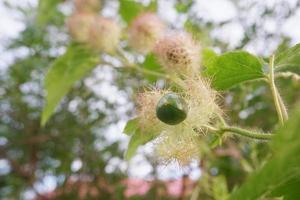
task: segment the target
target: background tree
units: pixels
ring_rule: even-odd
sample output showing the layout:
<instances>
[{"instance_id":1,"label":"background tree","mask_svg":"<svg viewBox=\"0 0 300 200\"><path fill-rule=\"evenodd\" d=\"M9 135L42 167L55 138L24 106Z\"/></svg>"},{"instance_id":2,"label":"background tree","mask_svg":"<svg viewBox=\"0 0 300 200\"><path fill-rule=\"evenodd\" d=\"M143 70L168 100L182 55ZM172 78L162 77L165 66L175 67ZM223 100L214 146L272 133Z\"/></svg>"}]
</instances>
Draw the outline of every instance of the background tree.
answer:
<instances>
[{"instance_id":1,"label":"background tree","mask_svg":"<svg viewBox=\"0 0 300 200\"><path fill-rule=\"evenodd\" d=\"M220 138L209 135L201 147L201 161L177 170L182 172L183 178L173 175L183 183L178 196L170 196L167 192L168 181L161 181L160 169L164 167L146 150L141 147L137 153L153 167L144 179L151 180L151 189L140 196L126 196L133 170L138 166L124 159L128 137L120 131L126 121L135 116L135 99L137 93L152 84L162 87L169 84L166 80L169 74L157 61L153 54L132 50L140 45L127 35L127 29L142 12L157 12L165 24L174 29L187 31L202 44L202 66L211 57L212 49L220 55L228 51L245 49L265 59L274 52L281 52L296 44L299 38L297 29L287 31L282 27L294 20L299 12L300 1L280 1L271 3L260 1L213 1L209 3L202 1L149 1L107 0L101 1L101 8L96 5L91 8L80 5L81 1L41 0L27 6L20 6L9 1L4 1L5 8L23 15L25 27L18 37L3 44L5 51L15 55L12 63L0 70L0 197L4 199L120 199L128 198L135 199L235 199L245 198L245 194L249 195L249 199L265 199L285 195L285 199L297 199L298 194L293 193L299 185L298 172L278 167L280 163L285 163L291 169L297 169L299 162L298 157L294 155L300 144L290 143L290 149L280 141L293 142L279 134L270 147L266 142L258 142L239 137L222 140L222 146ZM222 93L223 99L220 104L225 113L225 118L229 124L237 124L242 127L249 127L266 132L277 130L277 116L269 86L262 81L239 84ZM107 53L95 52L71 39L72 32L67 30L66 22L78 8L113 19L122 29L122 34L114 36L106 34L110 43L116 37L120 37L121 41L115 52L100 44L96 48ZM296 106L299 94L295 91L299 90L299 49L294 47L292 54L296 57L295 65L279 69L276 78L276 83L285 102L291 110ZM250 173L262 168L258 173L262 177L268 172L286 171L286 174L278 174L278 178L288 177L292 171L295 178L283 181L274 192L265 187L279 181L270 177L269 182L262 178L261 182L264 186L259 185L254 177L235 193L231 194L237 186L245 182ZM288 124L286 128L276 131L287 135L297 133L297 115ZM200 168L202 175L188 186L189 176ZM273 153L275 149L282 150L282 156ZM292 163L285 155L295 156ZM216 16L214 10L225 13ZM173 17L167 19L168 13L174 13ZM268 162L270 157L274 158L273 164ZM109 137L116 133L120 138ZM47 189L52 188L53 192L48 193ZM54 94L52 101L49 93ZM66 73L60 69L69 69ZM102 36L95 34L100 40ZM157 20L150 17L147 20ZM17 52L23 52L20 57ZM119 32L114 28L113 33ZM194 188L191 192L188 187Z\"/></svg>"}]
</instances>

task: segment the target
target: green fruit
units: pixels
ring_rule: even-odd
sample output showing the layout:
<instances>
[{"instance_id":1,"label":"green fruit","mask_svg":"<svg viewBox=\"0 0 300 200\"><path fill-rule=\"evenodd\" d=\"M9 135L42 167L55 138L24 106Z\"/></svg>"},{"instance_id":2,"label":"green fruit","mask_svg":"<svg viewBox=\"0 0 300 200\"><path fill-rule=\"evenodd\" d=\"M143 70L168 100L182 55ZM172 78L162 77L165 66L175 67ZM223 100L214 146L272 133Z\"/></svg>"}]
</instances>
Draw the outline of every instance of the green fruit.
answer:
<instances>
[{"instance_id":1,"label":"green fruit","mask_svg":"<svg viewBox=\"0 0 300 200\"><path fill-rule=\"evenodd\" d=\"M178 95L173 93L169 93L165 95L159 100L159 101L156 108L156 115L158 119L167 124L171 125L175 125L180 123L186 119L188 110L188 106L184 99Z\"/></svg>"}]
</instances>

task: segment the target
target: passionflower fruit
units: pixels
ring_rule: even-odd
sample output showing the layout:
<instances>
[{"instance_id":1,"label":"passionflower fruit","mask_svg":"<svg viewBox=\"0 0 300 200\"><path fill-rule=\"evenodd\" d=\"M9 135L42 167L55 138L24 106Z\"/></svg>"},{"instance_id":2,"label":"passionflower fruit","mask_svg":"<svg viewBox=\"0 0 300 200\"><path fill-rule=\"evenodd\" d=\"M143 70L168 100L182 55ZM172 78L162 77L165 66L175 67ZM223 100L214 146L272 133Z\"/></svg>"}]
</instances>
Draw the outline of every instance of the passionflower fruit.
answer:
<instances>
[{"instance_id":1,"label":"passionflower fruit","mask_svg":"<svg viewBox=\"0 0 300 200\"><path fill-rule=\"evenodd\" d=\"M167 124L171 125L175 125L180 123L186 119L188 111L188 106L186 102L183 98L178 95L174 93L168 93L161 97L161 98L158 103L156 109L156 115L159 120Z\"/></svg>"}]
</instances>

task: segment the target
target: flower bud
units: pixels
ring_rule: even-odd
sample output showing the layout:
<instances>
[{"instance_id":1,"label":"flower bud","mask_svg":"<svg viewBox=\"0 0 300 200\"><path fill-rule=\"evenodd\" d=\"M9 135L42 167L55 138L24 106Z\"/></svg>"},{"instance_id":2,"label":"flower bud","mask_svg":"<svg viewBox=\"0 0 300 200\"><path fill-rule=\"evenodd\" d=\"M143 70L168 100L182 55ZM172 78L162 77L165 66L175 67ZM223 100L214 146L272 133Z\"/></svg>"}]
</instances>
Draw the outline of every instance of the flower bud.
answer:
<instances>
[{"instance_id":1,"label":"flower bud","mask_svg":"<svg viewBox=\"0 0 300 200\"><path fill-rule=\"evenodd\" d=\"M130 26L129 29L129 45L134 49L139 52L143 53L147 53L153 49L155 45L155 44L163 35L165 31L165 24L153 13L144 13L135 18L134 20Z\"/></svg>"},{"instance_id":2,"label":"flower bud","mask_svg":"<svg viewBox=\"0 0 300 200\"><path fill-rule=\"evenodd\" d=\"M95 15L88 14L82 13L76 13L69 17L67 24L68 30L73 40L79 42L86 42L88 41L90 29L92 24L95 19Z\"/></svg>"},{"instance_id":3,"label":"flower bud","mask_svg":"<svg viewBox=\"0 0 300 200\"><path fill-rule=\"evenodd\" d=\"M217 94L210 86L208 82L200 77L189 77L181 82L181 90L176 93L169 90L152 90L141 93L137 100L138 104L138 111L139 127L144 132L158 135L154 145L156 154L159 162L166 163L172 162L174 161L181 165L186 165L194 159L199 159L199 149L201 141L200 134L206 134L206 127L212 123L217 116L221 114L221 110L217 104Z\"/></svg>"},{"instance_id":4,"label":"flower bud","mask_svg":"<svg viewBox=\"0 0 300 200\"><path fill-rule=\"evenodd\" d=\"M117 47L120 39L121 33L121 29L118 24L114 21L103 17L97 17L92 26L90 32L89 43L91 47L98 51L109 53L112 53Z\"/></svg>"},{"instance_id":5,"label":"flower bud","mask_svg":"<svg viewBox=\"0 0 300 200\"><path fill-rule=\"evenodd\" d=\"M182 33L174 33L168 34L160 40L158 42L155 46L154 51L157 57L161 64L165 67L167 71L175 73L179 73L185 75L194 75L198 73L200 66L200 46L192 38L188 33L180 32Z\"/></svg>"},{"instance_id":6,"label":"flower bud","mask_svg":"<svg viewBox=\"0 0 300 200\"><path fill-rule=\"evenodd\" d=\"M76 11L80 12L89 13L96 13L100 11L101 5L101 0L75 0L75 5Z\"/></svg>"}]
</instances>

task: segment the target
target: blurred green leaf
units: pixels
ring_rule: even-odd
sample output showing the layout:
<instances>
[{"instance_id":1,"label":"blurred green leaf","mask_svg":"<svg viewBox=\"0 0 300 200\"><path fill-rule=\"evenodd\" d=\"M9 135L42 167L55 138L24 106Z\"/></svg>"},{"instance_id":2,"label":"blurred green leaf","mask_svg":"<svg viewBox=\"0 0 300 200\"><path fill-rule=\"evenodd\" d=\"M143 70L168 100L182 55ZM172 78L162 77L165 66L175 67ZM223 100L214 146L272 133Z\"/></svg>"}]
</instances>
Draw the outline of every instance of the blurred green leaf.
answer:
<instances>
[{"instance_id":1,"label":"blurred green leaf","mask_svg":"<svg viewBox=\"0 0 300 200\"><path fill-rule=\"evenodd\" d=\"M226 53L213 59L209 62L207 66L206 75L212 78L212 83L215 88L221 90L225 90L233 86L246 81L262 78L265 76L262 69L263 65L259 59L253 55L247 52L241 51L235 51L233 52Z\"/></svg>"},{"instance_id":2,"label":"blurred green leaf","mask_svg":"<svg viewBox=\"0 0 300 200\"><path fill-rule=\"evenodd\" d=\"M123 131L125 134L129 135L129 136L134 134L138 128L138 122L139 118L135 118L130 120L129 120L126 125Z\"/></svg>"},{"instance_id":3,"label":"blurred green leaf","mask_svg":"<svg viewBox=\"0 0 300 200\"><path fill-rule=\"evenodd\" d=\"M283 127L276 133L271 145L274 153L273 157L259 170L253 173L244 184L231 195L230 199L235 200L256 200L263 196L285 196L285 199L299 199L300 177L300 172L299 168L300 164L300 133L299 135L300 125L299 121L300 119L300 109L298 108L296 113L289 120L284 127Z\"/></svg>"},{"instance_id":4,"label":"blurred green leaf","mask_svg":"<svg viewBox=\"0 0 300 200\"><path fill-rule=\"evenodd\" d=\"M212 182L213 186L212 188L213 196L215 200L227 200L229 196L226 180L227 179L223 176L215 176L217 177L213 177Z\"/></svg>"},{"instance_id":5,"label":"blurred green leaf","mask_svg":"<svg viewBox=\"0 0 300 200\"><path fill-rule=\"evenodd\" d=\"M131 136L126 153L125 154L125 158L126 160L130 160L136 152L139 146L143 145L150 141L154 139L157 135L152 133L145 133L140 131L140 129L137 129L133 135Z\"/></svg>"},{"instance_id":6,"label":"blurred green leaf","mask_svg":"<svg viewBox=\"0 0 300 200\"><path fill-rule=\"evenodd\" d=\"M208 48L204 48L202 51L202 63L204 67L209 66L210 66L210 63L216 58L217 58L218 55L211 49Z\"/></svg>"},{"instance_id":7,"label":"blurred green leaf","mask_svg":"<svg viewBox=\"0 0 300 200\"><path fill-rule=\"evenodd\" d=\"M200 45L203 46L211 46L212 41L210 37L210 28L209 28L198 23L190 20L187 20L184 25L186 31L192 34L193 38L199 41Z\"/></svg>"},{"instance_id":8,"label":"blurred green leaf","mask_svg":"<svg viewBox=\"0 0 300 200\"><path fill-rule=\"evenodd\" d=\"M37 22L39 26L43 26L47 23L55 16L57 15L57 8L58 4L63 0L40 0L38 6Z\"/></svg>"},{"instance_id":9,"label":"blurred green leaf","mask_svg":"<svg viewBox=\"0 0 300 200\"><path fill-rule=\"evenodd\" d=\"M90 50L80 45L74 44L69 46L65 54L58 58L53 64L47 74L45 78L45 89L47 94L46 97L46 104L43 111L41 122L43 126L47 121L54 111L56 107L63 97L71 88L75 82L79 80L96 66L97 63L99 63L99 56Z\"/></svg>"},{"instance_id":10,"label":"blurred green leaf","mask_svg":"<svg viewBox=\"0 0 300 200\"><path fill-rule=\"evenodd\" d=\"M144 8L142 4L137 2L133 0L120 0L120 3L119 12L121 16L124 20L126 22L129 24L132 20L134 18L140 13L143 9Z\"/></svg>"},{"instance_id":11,"label":"blurred green leaf","mask_svg":"<svg viewBox=\"0 0 300 200\"><path fill-rule=\"evenodd\" d=\"M275 67L279 68L288 67L300 67L300 44L298 44L293 47L285 50L276 54L275 57Z\"/></svg>"}]
</instances>

